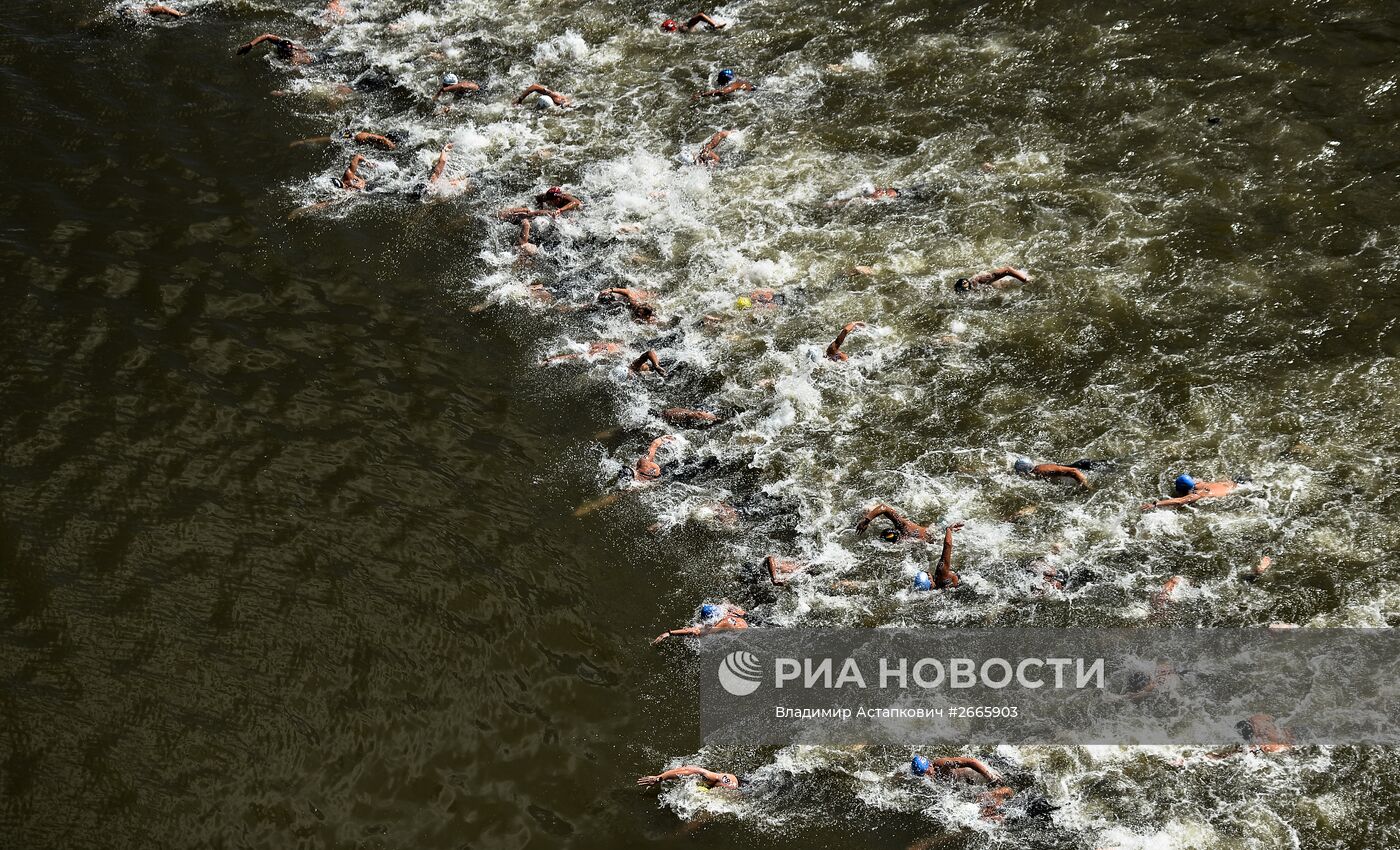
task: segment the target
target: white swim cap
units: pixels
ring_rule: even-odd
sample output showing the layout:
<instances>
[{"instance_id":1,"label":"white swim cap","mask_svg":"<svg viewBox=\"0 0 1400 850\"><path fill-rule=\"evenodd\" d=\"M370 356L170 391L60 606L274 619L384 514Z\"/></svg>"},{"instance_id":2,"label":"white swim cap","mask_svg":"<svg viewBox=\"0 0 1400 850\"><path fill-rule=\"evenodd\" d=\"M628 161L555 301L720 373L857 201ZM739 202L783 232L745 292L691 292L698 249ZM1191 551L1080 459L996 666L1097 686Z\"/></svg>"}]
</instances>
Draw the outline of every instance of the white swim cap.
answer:
<instances>
[{"instance_id":1,"label":"white swim cap","mask_svg":"<svg viewBox=\"0 0 1400 850\"><path fill-rule=\"evenodd\" d=\"M459 82L459 78L454 73L447 73L442 78L442 86L450 86L455 85Z\"/></svg>"},{"instance_id":2,"label":"white swim cap","mask_svg":"<svg viewBox=\"0 0 1400 850\"><path fill-rule=\"evenodd\" d=\"M554 101L546 95L540 95L537 99L537 106L542 109L547 109L554 106Z\"/></svg>"}]
</instances>

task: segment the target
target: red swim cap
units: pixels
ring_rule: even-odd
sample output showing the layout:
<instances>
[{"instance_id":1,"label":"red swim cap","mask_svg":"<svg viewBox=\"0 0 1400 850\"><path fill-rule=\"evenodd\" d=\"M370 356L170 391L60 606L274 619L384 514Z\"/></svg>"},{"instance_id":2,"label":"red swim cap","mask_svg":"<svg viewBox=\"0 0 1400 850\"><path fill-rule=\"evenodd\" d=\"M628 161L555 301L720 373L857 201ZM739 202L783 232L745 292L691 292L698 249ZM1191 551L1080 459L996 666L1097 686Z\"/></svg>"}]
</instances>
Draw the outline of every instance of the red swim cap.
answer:
<instances>
[{"instance_id":1,"label":"red swim cap","mask_svg":"<svg viewBox=\"0 0 1400 850\"><path fill-rule=\"evenodd\" d=\"M662 31L667 32L673 32L677 30L678 26L676 21L669 18L662 22L661 27Z\"/></svg>"},{"instance_id":2,"label":"red swim cap","mask_svg":"<svg viewBox=\"0 0 1400 850\"><path fill-rule=\"evenodd\" d=\"M562 189L558 186L552 186L546 190L545 194L552 196L562 194Z\"/></svg>"}]
</instances>

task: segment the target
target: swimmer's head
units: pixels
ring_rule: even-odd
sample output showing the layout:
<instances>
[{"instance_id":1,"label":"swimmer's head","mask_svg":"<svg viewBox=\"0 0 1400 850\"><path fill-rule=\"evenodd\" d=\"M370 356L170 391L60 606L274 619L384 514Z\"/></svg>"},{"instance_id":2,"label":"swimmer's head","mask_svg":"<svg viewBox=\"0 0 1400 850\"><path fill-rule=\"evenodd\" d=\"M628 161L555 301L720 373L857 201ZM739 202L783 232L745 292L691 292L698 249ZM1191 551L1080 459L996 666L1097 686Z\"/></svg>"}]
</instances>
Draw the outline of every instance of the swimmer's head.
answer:
<instances>
[{"instance_id":1,"label":"swimmer's head","mask_svg":"<svg viewBox=\"0 0 1400 850\"><path fill-rule=\"evenodd\" d=\"M1177 494L1183 496L1190 494L1197 485L1196 480L1187 474L1181 474L1174 481L1174 488Z\"/></svg>"},{"instance_id":2,"label":"swimmer's head","mask_svg":"<svg viewBox=\"0 0 1400 850\"><path fill-rule=\"evenodd\" d=\"M717 86L725 86L735 81L737 77L736 73L732 69L726 68L719 71L716 77Z\"/></svg>"},{"instance_id":3,"label":"swimmer's head","mask_svg":"<svg viewBox=\"0 0 1400 850\"><path fill-rule=\"evenodd\" d=\"M894 528L887 528L880 532L880 538L886 542L892 543L897 542L901 539L900 532Z\"/></svg>"},{"instance_id":4,"label":"swimmer's head","mask_svg":"<svg viewBox=\"0 0 1400 850\"><path fill-rule=\"evenodd\" d=\"M914 580L914 586L915 590L924 591L932 590L932 583L931 578L927 572L921 570L916 573Z\"/></svg>"},{"instance_id":5,"label":"swimmer's head","mask_svg":"<svg viewBox=\"0 0 1400 850\"><path fill-rule=\"evenodd\" d=\"M1255 732L1254 727L1251 721L1247 719L1238 722L1235 726L1237 732L1247 743L1253 739Z\"/></svg>"},{"instance_id":6,"label":"swimmer's head","mask_svg":"<svg viewBox=\"0 0 1400 850\"><path fill-rule=\"evenodd\" d=\"M543 94L538 96L536 103L537 107L541 109L549 109L555 105L553 100L549 97Z\"/></svg>"},{"instance_id":7,"label":"swimmer's head","mask_svg":"<svg viewBox=\"0 0 1400 850\"><path fill-rule=\"evenodd\" d=\"M551 186L544 191L544 196L551 199L559 197L563 193L561 186Z\"/></svg>"},{"instance_id":8,"label":"swimmer's head","mask_svg":"<svg viewBox=\"0 0 1400 850\"><path fill-rule=\"evenodd\" d=\"M931 768L931 763L925 756L916 754L911 761L911 769L914 774L922 776L930 772Z\"/></svg>"},{"instance_id":9,"label":"swimmer's head","mask_svg":"<svg viewBox=\"0 0 1400 850\"><path fill-rule=\"evenodd\" d=\"M1023 456L1024 457L1018 457L1014 463L1014 471L1020 474L1029 474L1034 467L1034 463L1030 459Z\"/></svg>"},{"instance_id":10,"label":"swimmer's head","mask_svg":"<svg viewBox=\"0 0 1400 850\"><path fill-rule=\"evenodd\" d=\"M700 611L700 619L707 621L714 619L718 613L718 609L715 605L706 603L701 606Z\"/></svg>"},{"instance_id":11,"label":"swimmer's head","mask_svg":"<svg viewBox=\"0 0 1400 850\"><path fill-rule=\"evenodd\" d=\"M970 291L970 284L967 278L960 278L955 283L954 287L955 291L961 292Z\"/></svg>"},{"instance_id":12,"label":"swimmer's head","mask_svg":"<svg viewBox=\"0 0 1400 850\"><path fill-rule=\"evenodd\" d=\"M675 32L678 28L677 22L673 19L667 18L661 25L661 30L664 32Z\"/></svg>"},{"instance_id":13,"label":"swimmer's head","mask_svg":"<svg viewBox=\"0 0 1400 850\"><path fill-rule=\"evenodd\" d=\"M442 78L442 85L445 87L452 86L458 84L459 80L458 76L452 73L447 73Z\"/></svg>"}]
</instances>

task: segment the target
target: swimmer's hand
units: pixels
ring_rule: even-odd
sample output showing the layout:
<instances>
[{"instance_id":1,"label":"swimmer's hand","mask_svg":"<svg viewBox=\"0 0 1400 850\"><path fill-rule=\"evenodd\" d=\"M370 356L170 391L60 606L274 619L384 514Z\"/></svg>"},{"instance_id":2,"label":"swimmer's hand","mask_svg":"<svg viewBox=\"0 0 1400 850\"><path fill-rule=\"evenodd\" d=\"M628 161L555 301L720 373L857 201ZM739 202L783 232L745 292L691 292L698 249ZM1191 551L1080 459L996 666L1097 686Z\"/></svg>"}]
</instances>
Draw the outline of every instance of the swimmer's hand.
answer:
<instances>
[{"instance_id":1,"label":"swimmer's hand","mask_svg":"<svg viewBox=\"0 0 1400 850\"><path fill-rule=\"evenodd\" d=\"M965 526L965 522L960 522L945 527L945 533L949 533L962 530Z\"/></svg>"},{"instance_id":2,"label":"swimmer's hand","mask_svg":"<svg viewBox=\"0 0 1400 850\"><path fill-rule=\"evenodd\" d=\"M648 787L656 785L662 781L660 776L655 775L641 776L637 780L637 785L643 787Z\"/></svg>"},{"instance_id":3,"label":"swimmer's hand","mask_svg":"<svg viewBox=\"0 0 1400 850\"><path fill-rule=\"evenodd\" d=\"M651 644L653 646L657 645L662 642L666 639L671 636L670 630L666 632L664 632L652 641Z\"/></svg>"}]
</instances>

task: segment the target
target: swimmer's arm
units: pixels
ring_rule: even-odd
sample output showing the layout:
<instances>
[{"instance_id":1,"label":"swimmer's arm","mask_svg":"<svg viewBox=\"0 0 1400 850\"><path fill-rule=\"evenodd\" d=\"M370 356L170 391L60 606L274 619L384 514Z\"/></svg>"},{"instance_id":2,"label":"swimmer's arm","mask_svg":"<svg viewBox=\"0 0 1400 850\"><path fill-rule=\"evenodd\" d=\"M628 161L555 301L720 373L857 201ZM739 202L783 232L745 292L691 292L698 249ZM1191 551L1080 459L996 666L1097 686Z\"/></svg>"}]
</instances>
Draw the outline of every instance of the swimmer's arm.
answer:
<instances>
[{"instance_id":1,"label":"swimmer's arm","mask_svg":"<svg viewBox=\"0 0 1400 850\"><path fill-rule=\"evenodd\" d=\"M858 534L864 533L873 520L882 517L886 518L902 530L913 524L898 511L882 503L875 506L866 512L856 526L856 530Z\"/></svg>"},{"instance_id":2,"label":"swimmer's arm","mask_svg":"<svg viewBox=\"0 0 1400 850\"><path fill-rule=\"evenodd\" d=\"M533 94L541 94L549 98L558 106L562 106L569 105L570 101L568 97L545 87L539 84L530 84L514 102L517 105L522 105L527 97Z\"/></svg>"},{"instance_id":3,"label":"swimmer's arm","mask_svg":"<svg viewBox=\"0 0 1400 850\"><path fill-rule=\"evenodd\" d=\"M940 561L936 575L936 581L943 582L951 579L955 580L956 576L951 569L951 562L953 551L953 532L960 530L964 527L964 523L959 523L945 527L944 538Z\"/></svg>"},{"instance_id":4,"label":"swimmer's arm","mask_svg":"<svg viewBox=\"0 0 1400 850\"><path fill-rule=\"evenodd\" d=\"M1204 494L1193 493L1188 495L1179 497L1154 501L1143 505L1141 510L1148 511L1157 508L1174 508L1184 506L1198 501L1204 497Z\"/></svg>"},{"instance_id":5,"label":"swimmer's arm","mask_svg":"<svg viewBox=\"0 0 1400 850\"><path fill-rule=\"evenodd\" d=\"M1000 774L976 758L959 756L934 759L932 763L936 767L942 766L970 768L978 772L989 781L998 781L1002 778Z\"/></svg>"},{"instance_id":6,"label":"swimmer's arm","mask_svg":"<svg viewBox=\"0 0 1400 850\"><path fill-rule=\"evenodd\" d=\"M649 447L646 455L646 459L651 462L655 463L655 457L661 446L675 439L670 435L664 435L653 440Z\"/></svg>"},{"instance_id":7,"label":"swimmer's arm","mask_svg":"<svg viewBox=\"0 0 1400 850\"><path fill-rule=\"evenodd\" d=\"M1007 277L1013 278L1022 283L1030 282L1028 276L1023 272L1009 266L1005 266L992 270L991 274L994 275L988 283L997 281Z\"/></svg>"},{"instance_id":8,"label":"swimmer's arm","mask_svg":"<svg viewBox=\"0 0 1400 850\"><path fill-rule=\"evenodd\" d=\"M1085 489L1091 489L1088 480L1082 471L1076 468L1055 464L1041 464L1038 469L1041 475L1062 476L1073 478L1079 485Z\"/></svg>"},{"instance_id":9,"label":"swimmer's arm","mask_svg":"<svg viewBox=\"0 0 1400 850\"><path fill-rule=\"evenodd\" d=\"M700 627L683 627L664 632L652 641L652 645L656 645L663 641L667 638L673 636L696 636L700 635L705 631Z\"/></svg>"},{"instance_id":10,"label":"swimmer's arm","mask_svg":"<svg viewBox=\"0 0 1400 850\"><path fill-rule=\"evenodd\" d=\"M852 322L845 325L831 344L827 347L827 357L836 359L840 353L841 347L848 336L854 329L866 327L864 322Z\"/></svg>"},{"instance_id":11,"label":"swimmer's arm","mask_svg":"<svg viewBox=\"0 0 1400 850\"><path fill-rule=\"evenodd\" d=\"M434 183L439 179L444 171L448 161L449 155L453 147L452 143L448 143L444 147L436 161L428 180L429 183Z\"/></svg>"},{"instance_id":12,"label":"swimmer's arm","mask_svg":"<svg viewBox=\"0 0 1400 850\"><path fill-rule=\"evenodd\" d=\"M353 139L356 143L376 145L386 150L395 150L397 146L393 141L384 136L368 132L362 131L354 134Z\"/></svg>"},{"instance_id":13,"label":"swimmer's arm","mask_svg":"<svg viewBox=\"0 0 1400 850\"><path fill-rule=\"evenodd\" d=\"M582 207L582 203L577 197L561 192L560 196L568 200L563 206L551 209L548 211L551 216L557 216L565 212L579 209Z\"/></svg>"},{"instance_id":14,"label":"swimmer's arm","mask_svg":"<svg viewBox=\"0 0 1400 850\"><path fill-rule=\"evenodd\" d=\"M330 144L333 140L331 136L319 136L317 137L311 137L295 141L289 144L289 148L293 148L305 145L320 144Z\"/></svg>"},{"instance_id":15,"label":"swimmer's arm","mask_svg":"<svg viewBox=\"0 0 1400 850\"><path fill-rule=\"evenodd\" d=\"M176 18L184 17L187 14L168 6L156 4L146 6L144 10L147 15L164 15Z\"/></svg>"},{"instance_id":16,"label":"swimmer's arm","mask_svg":"<svg viewBox=\"0 0 1400 850\"><path fill-rule=\"evenodd\" d=\"M630 364L629 368L632 372L639 373L650 370L655 372L663 377L668 375L659 362L658 356L654 350L648 350L634 361Z\"/></svg>"},{"instance_id":17,"label":"swimmer's arm","mask_svg":"<svg viewBox=\"0 0 1400 850\"><path fill-rule=\"evenodd\" d=\"M774 586L781 586L787 583L785 579L780 579L777 572L777 556L769 554L765 559L764 564L769 573L771 581Z\"/></svg>"},{"instance_id":18,"label":"swimmer's arm","mask_svg":"<svg viewBox=\"0 0 1400 850\"><path fill-rule=\"evenodd\" d=\"M269 33L264 33L238 48L236 52L240 55L246 54L256 47L265 42L270 42L276 45L280 46L284 44L290 45L294 42L275 34Z\"/></svg>"}]
</instances>

